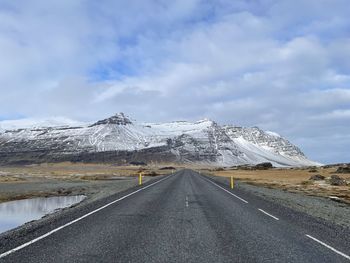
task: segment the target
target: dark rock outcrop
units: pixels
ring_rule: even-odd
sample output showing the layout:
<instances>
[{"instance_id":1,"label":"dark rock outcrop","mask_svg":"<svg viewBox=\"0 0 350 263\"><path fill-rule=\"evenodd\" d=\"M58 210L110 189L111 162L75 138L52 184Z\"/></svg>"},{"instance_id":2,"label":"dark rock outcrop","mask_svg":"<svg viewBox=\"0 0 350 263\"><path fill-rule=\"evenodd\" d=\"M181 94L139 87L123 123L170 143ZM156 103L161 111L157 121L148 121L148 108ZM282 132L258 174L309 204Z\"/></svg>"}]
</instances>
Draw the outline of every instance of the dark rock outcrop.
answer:
<instances>
[{"instance_id":1,"label":"dark rock outcrop","mask_svg":"<svg viewBox=\"0 0 350 263\"><path fill-rule=\"evenodd\" d=\"M272 163L268 162L263 162L265 163L261 163L254 166L255 169L261 170L265 170L273 168L273 167Z\"/></svg>"},{"instance_id":2,"label":"dark rock outcrop","mask_svg":"<svg viewBox=\"0 0 350 263\"><path fill-rule=\"evenodd\" d=\"M332 175L329 181L331 185L338 186L342 186L347 184L345 180L337 175Z\"/></svg>"},{"instance_id":3,"label":"dark rock outcrop","mask_svg":"<svg viewBox=\"0 0 350 263\"><path fill-rule=\"evenodd\" d=\"M312 175L309 179L309 180L318 181L325 180L325 176L318 174L314 174L316 175Z\"/></svg>"},{"instance_id":4,"label":"dark rock outcrop","mask_svg":"<svg viewBox=\"0 0 350 263\"><path fill-rule=\"evenodd\" d=\"M122 125L132 124L131 120L127 117L121 112L122 113L118 113L113 116L110 117L102 120L100 120L90 126L91 127L99 125L109 124L113 124Z\"/></svg>"},{"instance_id":5,"label":"dark rock outcrop","mask_svg":"<svg viewBox=\"0 0 350 263\"><path fill-rule=\"evenodd\" d=\"M343 167L338 167L338 168L335 173L350 173L350 166L341 166Z\"/></svg>"}]
</instances>

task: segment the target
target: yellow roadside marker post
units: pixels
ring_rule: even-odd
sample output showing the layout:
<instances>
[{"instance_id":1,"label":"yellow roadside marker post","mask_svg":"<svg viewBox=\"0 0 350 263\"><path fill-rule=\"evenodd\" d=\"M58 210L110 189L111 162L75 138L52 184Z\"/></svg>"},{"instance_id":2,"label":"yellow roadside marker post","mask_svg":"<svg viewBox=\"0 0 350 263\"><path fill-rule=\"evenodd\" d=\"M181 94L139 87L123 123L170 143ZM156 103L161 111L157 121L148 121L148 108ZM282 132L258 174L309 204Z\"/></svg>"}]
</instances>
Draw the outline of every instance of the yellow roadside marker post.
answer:
<instances>
[{"instance_id":1,"label":"yellow roadside marker post","mask_svg":"<svg viewBox=\"0 0 350 263\"><path fill-rule=\"evenodd\" d=\"M140 172L139 175L139 185L142 185L142 172Z\"/></svg>"},{"instance_id":2,"label":"yellow roadside marker post","mask_svg":"<svg viewBox=\"0 0 350 263\"><path fill-rule=\"evenodd\" d=\"M230 182L230 186L232 190L234 187L234 183L233 176L231 176L230 180L231 178Z\"/></svg>"}]
</instances>

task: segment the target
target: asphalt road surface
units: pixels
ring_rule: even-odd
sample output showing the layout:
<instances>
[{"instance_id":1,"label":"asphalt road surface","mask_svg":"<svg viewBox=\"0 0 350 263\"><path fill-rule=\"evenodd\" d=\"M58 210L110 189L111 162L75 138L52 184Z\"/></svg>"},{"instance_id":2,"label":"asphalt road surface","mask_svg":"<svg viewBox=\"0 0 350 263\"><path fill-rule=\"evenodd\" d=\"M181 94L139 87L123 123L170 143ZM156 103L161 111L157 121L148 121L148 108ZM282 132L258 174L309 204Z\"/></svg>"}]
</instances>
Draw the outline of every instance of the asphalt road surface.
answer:
<instances>
[{"instance_id":1,"label":"asphalt road surface","mask_svg":"<svg viewBox=\"0 0 350 263\"><path fill-rule=\"evenodd\" d=\"M113 200L109 200L95 208L52 225L46 226L17 240L0 240L0 262L205 262L350 262L350 235L348 229L326 223L306 215L261 199L252 195L219 183L210 178L189 170L183 170L143 186L134 188Z\"/></svg>"}]
</instances>

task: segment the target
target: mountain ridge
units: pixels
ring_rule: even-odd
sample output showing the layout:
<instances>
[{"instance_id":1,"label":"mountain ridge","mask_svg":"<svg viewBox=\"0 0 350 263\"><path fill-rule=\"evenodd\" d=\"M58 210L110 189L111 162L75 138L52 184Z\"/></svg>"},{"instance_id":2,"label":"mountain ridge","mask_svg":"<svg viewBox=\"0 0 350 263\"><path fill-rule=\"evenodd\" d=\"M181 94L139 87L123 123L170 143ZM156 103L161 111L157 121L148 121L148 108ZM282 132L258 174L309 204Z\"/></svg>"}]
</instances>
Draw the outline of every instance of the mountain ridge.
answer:
<instances>
[{"instance_id":1,"label":"mountain ridge","mask_svg":"<svg viewBox=\"0 0 350 263\"><path fill-rule=\"evenodd\" d=\"M85 124L77 126L69 125L24 128L11 130L0 130L0 163L19 163L69 161L93 162L102 160L122 164L135 161L193 163L220 166L229 166L245 164L255 164L263 162L270 162L277 166L300 166L319 165L319 163L309 160L300 149L281 136L273 132L266 132L257 127L245 127L229 125L222 126L214 121L206 119L195 122L179 121L164 123L144 123L134 121L123 113L118 113L110 117L91 124Z\"/></svg>"}]
</instances>

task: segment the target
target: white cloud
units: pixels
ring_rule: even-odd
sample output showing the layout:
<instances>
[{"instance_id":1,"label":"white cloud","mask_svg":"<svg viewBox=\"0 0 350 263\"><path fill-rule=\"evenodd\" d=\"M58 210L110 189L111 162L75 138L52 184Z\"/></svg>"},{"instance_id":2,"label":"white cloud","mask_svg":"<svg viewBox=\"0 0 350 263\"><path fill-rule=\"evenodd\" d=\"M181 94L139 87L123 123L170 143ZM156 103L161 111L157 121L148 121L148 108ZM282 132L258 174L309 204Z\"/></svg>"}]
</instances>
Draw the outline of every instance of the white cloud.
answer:
<instances>
[{"instance_id":1,"label":"white cloud","mask_svg":"<svg viewBox=\"0 0 350 263\"><path fill-rule=\"evenodd\" d=\"M350 121L350 109L345 109L347 110L334 110L321 115L311 116L310 119L325 121L341 120L342 121Z\"/></svg>"},{"instance_id":2,"label":"white cloud","mask_svg":"<svg viewBox=\"0 0 350 263\"><path fill-rule=\"evenodd\" d=\"M348 18L348 2L343 0L307 1L282 0L240 1L142 1L59 1L53 3L41 0L24 2L10 1L0 4L0 48L1 52L0 71L0 116L25 116L29 117L58 115L85 120L94 120L122 110L138 119L147 120L194 119L210 117L221 122L248 125L259 125L266 129L273 130L307 146L306 151L313 158L323 162L334 161L335 156L320 155L315 139L334 135L334 126L344 139L343 143L349 146L349 126L346 122L350 105L350 36L346 30L350 25ZM344 149L321 139L325 149L333 147L339 151L338 159Z\"/></svg>"}]
</instances>

